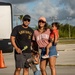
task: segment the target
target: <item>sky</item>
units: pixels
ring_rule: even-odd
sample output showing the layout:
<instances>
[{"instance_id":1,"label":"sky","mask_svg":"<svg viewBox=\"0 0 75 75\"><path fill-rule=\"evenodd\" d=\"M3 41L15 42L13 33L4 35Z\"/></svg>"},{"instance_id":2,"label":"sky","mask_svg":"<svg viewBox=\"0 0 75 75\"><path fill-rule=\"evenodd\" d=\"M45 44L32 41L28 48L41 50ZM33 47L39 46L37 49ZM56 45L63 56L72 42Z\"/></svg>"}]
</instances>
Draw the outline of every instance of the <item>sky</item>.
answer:
<instances>
[{"instance_id":1,"label":"sky","mask_svg":"<svg viewBox=\"0 0 75 75\"><path fill-rule=\"evenodd\" d=\"M61 23L68 23L74 26L75 26L75 0L0 0L0 2L8 2L12 4L13 15L14 25L15 27L17 20L15 19L19 19L17 18L19 17L14 15L24 15L29 14L31 17L31 25L29 26L34 27L36 26L38 22L38 18L41 16L47 17L46 18L48 23L50 24L54 21L57 21ZM19 25L19 20L18 23Z\"/></svg>"}]
</instances>

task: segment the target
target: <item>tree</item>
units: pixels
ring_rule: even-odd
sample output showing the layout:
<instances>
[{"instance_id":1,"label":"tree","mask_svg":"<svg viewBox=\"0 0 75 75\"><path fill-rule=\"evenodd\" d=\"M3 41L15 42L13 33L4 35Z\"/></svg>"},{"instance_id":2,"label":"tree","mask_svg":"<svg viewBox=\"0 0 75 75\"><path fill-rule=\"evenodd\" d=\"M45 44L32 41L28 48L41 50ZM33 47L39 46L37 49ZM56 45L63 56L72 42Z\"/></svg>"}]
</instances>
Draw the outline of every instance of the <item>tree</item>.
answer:
<instances>
[{"instance_id":1,"label":"tree","mask_svg":"<svg viewBox=\"0 0 75 75\"><path fill-rule=\"evenodd\" d=\"M18 17L20 20L21 22L23 18L23 15L21 15Z\"/></svg>"}]
</instances>

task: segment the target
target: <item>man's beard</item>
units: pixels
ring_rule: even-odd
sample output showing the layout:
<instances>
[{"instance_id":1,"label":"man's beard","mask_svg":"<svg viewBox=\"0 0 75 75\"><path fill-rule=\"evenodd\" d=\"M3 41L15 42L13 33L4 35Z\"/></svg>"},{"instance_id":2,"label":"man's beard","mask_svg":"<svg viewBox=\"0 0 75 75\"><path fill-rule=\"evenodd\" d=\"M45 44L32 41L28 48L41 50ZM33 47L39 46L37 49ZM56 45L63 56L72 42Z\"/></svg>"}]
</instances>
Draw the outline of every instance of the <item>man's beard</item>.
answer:
<instances>
[{"instance_id":1,"label":"man's beard","mask_svg":"<svg viewBox=\"0 0 75 75\"><path fill-rule=\"evenodd\" d=\"M25 27L28 27L28 25L26 25L23 23L24 28Z\"/></svg>"}]
</instances>

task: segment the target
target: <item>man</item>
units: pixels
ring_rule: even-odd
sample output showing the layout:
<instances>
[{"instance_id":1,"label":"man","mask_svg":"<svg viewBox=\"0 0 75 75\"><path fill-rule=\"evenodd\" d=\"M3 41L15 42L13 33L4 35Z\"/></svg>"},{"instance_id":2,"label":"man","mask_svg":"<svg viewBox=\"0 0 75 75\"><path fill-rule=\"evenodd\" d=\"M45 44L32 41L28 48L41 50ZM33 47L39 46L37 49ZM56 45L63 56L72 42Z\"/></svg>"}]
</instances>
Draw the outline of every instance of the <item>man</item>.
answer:
<instances>
[{"instance_id":1,"label":"man","mask_svg":"<svg viewBox=\"0 0 75 75\"><path fill-rule=\"evenodd\" d=\"M31 45L31 41L33 33L33 31L29 26L31 18L29 15L25 15L23 18L23 24L21 25L16 26L12 31L10 39L11 39L11 42L14 48L15 48L15 53L14 51L15 57L15 68L16 66L15 70L14 75L20 75L20 72L23 67L23 75L28 75L29 71L29 66L26 64L25 64L28 58L29 59L31 56L31 48L30 50Z\"/></svg>"}]
</instances>

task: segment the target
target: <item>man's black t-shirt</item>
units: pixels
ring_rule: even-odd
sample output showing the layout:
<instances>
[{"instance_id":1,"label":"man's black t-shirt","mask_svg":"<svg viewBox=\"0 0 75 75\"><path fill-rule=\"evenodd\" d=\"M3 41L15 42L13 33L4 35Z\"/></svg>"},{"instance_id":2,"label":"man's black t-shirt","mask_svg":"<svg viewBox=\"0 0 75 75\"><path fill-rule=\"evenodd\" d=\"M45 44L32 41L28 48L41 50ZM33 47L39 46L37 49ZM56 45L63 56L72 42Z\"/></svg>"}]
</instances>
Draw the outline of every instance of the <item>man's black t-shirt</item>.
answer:
<instances>
[{"instance_id":1,"label":"man's black t-shirt","mask_svg":"<svg viewBox=\"0 0 75 75\"><path fill-rule=\"evenodd\" d=\"M25 53L30 53L31 52L30 46L31 46L32 36L33 35L33 30L29 26L28 28L23 28L22 25L17 26L14 28L11 34L11 36L15 36L16 39L16 43L18 47L19 47L21 50L24 49L24 47L26 47L27 46L27 49L23 51ZM18 53L16 52L16 53ZM15 50L16 51L16 50Z\"/></svg>"}]
</instances>

